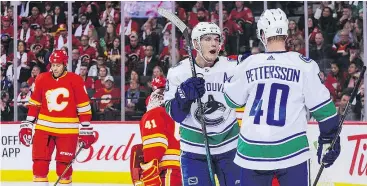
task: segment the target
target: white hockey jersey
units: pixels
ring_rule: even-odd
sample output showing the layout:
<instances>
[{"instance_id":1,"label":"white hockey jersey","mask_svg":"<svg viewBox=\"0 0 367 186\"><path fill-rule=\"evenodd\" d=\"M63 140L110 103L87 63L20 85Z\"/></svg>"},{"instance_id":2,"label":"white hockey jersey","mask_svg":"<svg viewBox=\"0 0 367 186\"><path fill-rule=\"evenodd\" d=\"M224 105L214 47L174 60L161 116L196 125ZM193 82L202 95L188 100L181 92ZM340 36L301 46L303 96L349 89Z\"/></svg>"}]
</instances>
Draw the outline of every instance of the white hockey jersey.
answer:
<instances>
[{"instance_id":1,"label":"white hockey jersey","mask_svg":"<svg viewBox=\"0 0 367 186\"><path fill-rule=\"evenodd\" d=\"M237 140L239 132L239 126L236 117L236 111L226 104L223 94L224 83L231 81L233 70L237 66L240 56L232 57L219 57L219 60L211 67L202 68L196 65L196 72L199 78L201 75L205 80L205 85L206 91L202 99L204 116L210 149L212 155L219 154L235 149L237 145ZM194 102L191 106L190 112L182 123L180 123L180 140L181 150L199 154L206 154L203 138L201 125L199 121L198 102ZM176 66L169 69L164 97L166 109L171 116L170 101L174 98L178 86L192 76L190 61L186 58Z\"/></svg>"},{"instance_id":2,"label":"white hockey jersey","mask_svg":"<svg viewBox=\"0 0 367 186\"><path fill-rule=\"evenodd\" d=\"M249 57L237 67L233 77L230 83L226 83L224 88L226 101L232 107L243 106L246 102L246 108L243 117L236 157L234 162L244 168L256 170L271 170L285 168L293 166L302 163L310 158L310 153L308 141L306 133L307 125L307 114L306 107L309 108L312 114L317 120L321 124L331 118L336 117L336 110L334 104L330 98L330 93L322 83L318 75L320 71L317 63L296 52L274 52L258 54Z\"/></svg>"}]
</instances>

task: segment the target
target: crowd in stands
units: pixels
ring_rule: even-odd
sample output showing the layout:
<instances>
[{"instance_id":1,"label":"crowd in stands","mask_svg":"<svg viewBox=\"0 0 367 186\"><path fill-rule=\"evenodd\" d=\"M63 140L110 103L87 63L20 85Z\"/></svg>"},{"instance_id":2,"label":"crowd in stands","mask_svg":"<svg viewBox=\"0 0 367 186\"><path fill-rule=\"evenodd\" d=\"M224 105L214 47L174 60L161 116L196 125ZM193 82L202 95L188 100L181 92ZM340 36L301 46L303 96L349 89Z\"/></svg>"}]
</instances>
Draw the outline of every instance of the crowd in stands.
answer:
<instances>
[{"instance_id":1,"label":"crowd in stands","mask_svg":"<svg viewBox=\"0 0 367 186\"><path fill-rule=\"evenodd\" d=\"M68 46L72 46L72 71L81 76L85 81L85 86L93 104L93 120L121 120L121 90L125 90L125 120L139 120L145 111L147 97L151 91L150 83L153 78L166 75L169 68L180 60L187 58L186 44L178 29L176 29L176 39L172 42L172 24L165 19L157 16L135 17L131 10L127 12L123 21L120 17L120 2L74 2L72 12L72 41L68 41L68 31L67 24L68 16L67 3L61 2L22 1L17 8L19 17L13 18L13 8L9 1L1 1L1 48L0 52L1 70L1 121L12 121L14 104L18 105L18 120L25 119L27 111L27 102L30 97L36 76L50 69L48 58L52 51L56 49L68 51ZM313 59L318 63L321 70L320 77L330 92L332 98L338 106L339 112L343 112L350 95L363 64L363 15L362 2L308 2L308 19L306 23L304 19L303 2L269 2L268 8L281 8L287 13L289 21L289 35L286 41L286 46L289 51L296 51L306 56L305 39L309 40L309 57ZM256 37L256 21L263 10L263 2L223 2L223 45L220 55L229 55L247 53L256 54L264 51L264 47ZM209 21L219 24L219 2L199 2L175 2L176 15L192 29L198 22ZM364 87L362 82L356 104L352 106L352 112L346 120L363 120ZM121 33L125 39L125 56L121 56ZM15 54L17 59L17 77L14 77L13 59ZM19 95L13 95L13 87L17 82ZM13 24L16 19L18 27L17 33L13 33ZM309 35L305 38L305 28L307 24ZM122 79L126 82L124 88L120 87ZM18 37L18 43L13 43L13 37ZM17 52L13 51L13 45L17 45ZM176 59L172 58L171 52L175 52ZM125 66L120 66L123 59ZM120 24L124 24L124 31ZM123 78L121 74L127 74Z\"/></svg>"}]
</instances>

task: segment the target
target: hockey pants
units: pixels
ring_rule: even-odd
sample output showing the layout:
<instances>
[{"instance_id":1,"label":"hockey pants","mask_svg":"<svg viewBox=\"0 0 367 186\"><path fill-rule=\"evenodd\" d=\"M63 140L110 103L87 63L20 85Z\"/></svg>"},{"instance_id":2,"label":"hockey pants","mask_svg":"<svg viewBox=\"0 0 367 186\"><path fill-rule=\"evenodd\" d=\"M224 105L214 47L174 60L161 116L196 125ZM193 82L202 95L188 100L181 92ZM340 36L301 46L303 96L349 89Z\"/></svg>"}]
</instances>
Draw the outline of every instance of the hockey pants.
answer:
<instances>
[{"instance_id":1,"label":"hockey pants","mask_svg":"<svg viewBox=\"0 0 367 186\"><path fill-rule=\"evenodd\" d=\"M78 139L78 134L52 134L52 133L40 130L36 130L33 139L32 156L33 164L33 168L34 182L48 182L49 165L50 163L52 154L56 146L56 172L59 177L64 171L68 164L74 157L76 150ZM60 181L60 185L64 185L66 186L71 185L72 180L71 179L72 171L72 167L70 167L64 176Z\"/></svg>"},{"instance_id":2,"label":"hockey pants","mask_svg":"<svg viewBox=\"0 0 367 186\"><path fill-rule=\"evenodd\" d=\"M181 166L183 181L183 186L191 186L195 185L200 186L210 186L212 185L210 180L208 166L205 154L204 155L187 152L182 152L181 157ZM240 184L240 167L236 165L233 161L236 153L236 149L235 149L228 152L221 154L216 155L212 155L212 159L215 173L218 179L220 186L235 186Z\"/></svg>"}]
</instances>

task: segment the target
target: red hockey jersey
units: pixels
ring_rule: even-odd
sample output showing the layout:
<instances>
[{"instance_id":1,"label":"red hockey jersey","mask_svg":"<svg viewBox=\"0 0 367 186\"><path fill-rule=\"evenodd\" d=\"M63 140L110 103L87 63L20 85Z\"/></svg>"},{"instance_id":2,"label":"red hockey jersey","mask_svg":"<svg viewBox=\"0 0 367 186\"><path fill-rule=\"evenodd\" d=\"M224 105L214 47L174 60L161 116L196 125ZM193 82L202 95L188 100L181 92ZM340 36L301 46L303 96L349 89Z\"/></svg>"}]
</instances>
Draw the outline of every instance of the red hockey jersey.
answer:
<instances>
[{"instance_id":1,"label":"red hockey jersey","mask_svg":"<svg viewBox=\"0 0 367 186\"><path fill-rule=\"evenodd\" d=\"M160 168L175 168L180 167L180 159L179 130L179 125L175 122L170 117L166 112L164 107L158 107L153 109L146 112L140 121L140 129L142 137L143 147L144 161L149 162L154 159L158 159Z\"/></svg>"},{"instance_id":2,"label":"red hockey jersey","mask_svg":"<svg viewBox=\"0 0 367 186\"><path fill-rule=\"evenodd\" d=\"M79 134L79 124L88 125L91 119L91 108L88 96L84 84L84 82L81 77L71 72L67 72L59 78L54 79L51 72L46 72L37 76L35 83L34 90L29 101L29 108L27 120L32 120L37 119L35 129L51 132L57 134Z\"/></svg>"}]
</instances>

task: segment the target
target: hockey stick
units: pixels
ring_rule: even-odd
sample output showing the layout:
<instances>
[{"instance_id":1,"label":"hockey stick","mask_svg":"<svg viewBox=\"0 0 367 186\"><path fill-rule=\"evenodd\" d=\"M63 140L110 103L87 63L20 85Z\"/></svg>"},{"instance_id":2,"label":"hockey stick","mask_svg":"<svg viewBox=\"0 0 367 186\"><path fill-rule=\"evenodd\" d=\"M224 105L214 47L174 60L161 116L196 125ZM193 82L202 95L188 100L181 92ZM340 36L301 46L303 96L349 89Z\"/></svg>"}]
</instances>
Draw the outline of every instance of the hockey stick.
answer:
<instances>
[{"instance_id":1,"label":"hockey stick","mask_svg":"<svg viewBox=\"0 0 367 186\"><path fill-rule=\"evenodd\" d=\"M341 117L339 121L338 127L337 134L332 141L331 145L330 145L329 149L333 149L336 142L341 132L343 123L349 111L349 107L350 107L357 94L359 87L363 78L364 78L364 74L366 70L366 66L363 66L362 70L356 84L353 89L351 96ZM322 163L314 183L313 186L316 186L318 182L325 167L326 166Z\"/></svg>"},{"instance_id":2,"label":"hockey stick","mask_svg":"<svg viewBox=\"0 0 367 186\"><path fill-rule=\"evenodd\" d=\"M75 160L80 152L81 152L85 145L84 143L81 143L80 147L76 153L74 157L70 162L63 172L58 178L54 185L54 186L58 186L57 185L61 179L66 173L71 166L72 164Z\"/></svg>"},{"instance_id":3,"label":"hockey stick","mask_svg":"<svg viewBox=\"0 0 367 186\"><path fill-rule=\"evenodd\" d=\"M192 43L190 38L191 38L188 32L188 27L174 14L173 13L162 8L158 8L158 13L172 22L172 24L178 27L181 32L182 32L184 37L187 44L187 51L189 55L189 59L191 68L192 76L197 78L195 66L195 61L192 54ZM213 186L215 186L214 171L212 163L212 160L210 152L206 126L203 120L203 112L202 103L200 98L198 98L197 101L198 105L198 109L200 117L200 121L202 129L206 154L207 161L208 165L210 179Z\"/></svg>"}]
</instances>

